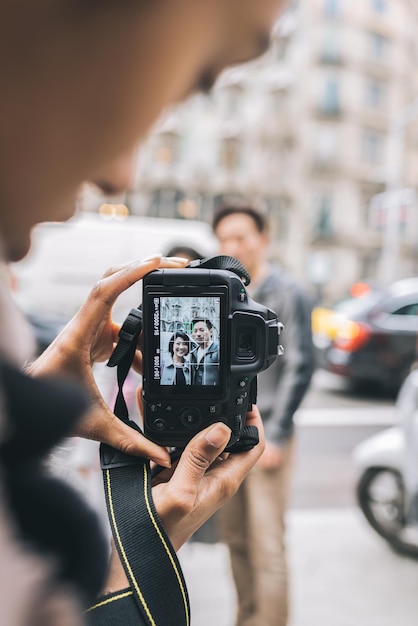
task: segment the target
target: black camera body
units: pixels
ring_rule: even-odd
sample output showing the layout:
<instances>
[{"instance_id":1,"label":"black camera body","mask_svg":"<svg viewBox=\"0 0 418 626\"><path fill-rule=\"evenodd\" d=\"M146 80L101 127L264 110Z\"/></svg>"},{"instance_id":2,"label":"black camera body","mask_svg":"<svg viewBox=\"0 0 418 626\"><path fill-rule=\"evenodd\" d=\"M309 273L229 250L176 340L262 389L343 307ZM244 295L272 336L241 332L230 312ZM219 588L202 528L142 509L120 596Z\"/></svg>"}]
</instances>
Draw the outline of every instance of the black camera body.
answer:
<instances>
[{"instance_id":1,"label":"black camera body","mask_svg":"<svg viewBox=\"0 0 418 626\"><path fill-rule=\"evenodd\" d=\"M256 375L273 363L279 352L279 337L282 326L274 312L251 299L235 270L210 268L194 263L183 269L165 269L153 271L144 278L142 307L143 325L143 411L145 436L161 445L182 448L199 431L213 423L223 421L233 430L228 448L239 440L245 423L246 413L256 401Z\"/></svg>"}]
</instances>

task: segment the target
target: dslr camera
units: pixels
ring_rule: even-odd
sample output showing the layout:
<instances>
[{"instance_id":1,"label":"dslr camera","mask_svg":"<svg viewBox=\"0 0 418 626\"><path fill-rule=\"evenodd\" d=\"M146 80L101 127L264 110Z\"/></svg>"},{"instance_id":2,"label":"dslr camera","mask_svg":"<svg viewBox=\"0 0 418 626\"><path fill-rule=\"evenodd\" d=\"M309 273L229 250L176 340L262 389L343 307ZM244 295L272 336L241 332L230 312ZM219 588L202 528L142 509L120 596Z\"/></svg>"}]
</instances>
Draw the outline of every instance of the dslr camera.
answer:
<instances>
[{"instance_id":1,"label":"dslr camera","mask_svg":"<svg viewBox=\"0 0 418 626\"><path fill-rule=\"evenodd\" d=\"M231 428L232 433L228 449L238 442L242 434L247 412L256 401L256 375L272 363L280 352L279 337L282 326L274 312L251 299L244 288L250 279L244 267L235 258L222 256L193 262L183 269L163 269L150 272L143 281L142 320L143 381L143 411L145 436L160 445L183 448L197 432L215 422L222 421Z\"/></svg>"}]
</instances>

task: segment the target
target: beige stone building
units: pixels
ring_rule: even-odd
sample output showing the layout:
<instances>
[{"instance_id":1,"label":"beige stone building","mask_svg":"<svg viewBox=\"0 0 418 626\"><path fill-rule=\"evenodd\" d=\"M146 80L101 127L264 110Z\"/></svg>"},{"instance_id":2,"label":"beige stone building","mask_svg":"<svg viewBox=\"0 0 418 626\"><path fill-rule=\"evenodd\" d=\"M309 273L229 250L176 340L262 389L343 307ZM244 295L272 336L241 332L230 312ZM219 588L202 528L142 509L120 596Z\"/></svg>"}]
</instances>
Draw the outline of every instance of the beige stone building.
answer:
<instances>
[{"instance_id":1,"label":"beige stone building","mask_svg":"<svg viewBox=\"0 0 418 626\"><path fill-rule=\"evenodd\" d=\"M344 294L353 282L363 277L387 283L396 278L418 273L418 232L414 192L418 184L418 104L414 107L418 94L418 11L415 0L294 0L276 27L270 50L257 62L225 72L209 96L198 96L168 112L149 138L139 155L137 189L126 198L132 214L209 220L216 204L230 198L245 198L264 207L270 214L274 235L272 255L280 259L315 293L322 297L336 298ZM409 190L390 196L378 196L388 188Z\"/></svg>"}]
</instances>

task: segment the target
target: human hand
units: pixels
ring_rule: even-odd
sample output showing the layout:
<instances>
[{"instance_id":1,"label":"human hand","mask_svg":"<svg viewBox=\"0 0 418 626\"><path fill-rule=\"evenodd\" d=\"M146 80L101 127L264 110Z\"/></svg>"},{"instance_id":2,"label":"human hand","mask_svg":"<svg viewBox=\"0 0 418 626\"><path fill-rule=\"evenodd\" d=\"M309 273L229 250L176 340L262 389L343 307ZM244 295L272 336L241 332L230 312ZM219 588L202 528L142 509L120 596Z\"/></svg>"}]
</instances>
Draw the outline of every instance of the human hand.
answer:
<instances>
[{"instance_id":1,"label":"human hand","mask_svg":"<svg viewBox=\"0 0 418 626\"><path fill-rule=\"evenodd\" d=\"M257 463L257 467L266 470L270 470L279 468L283 462L283 449L269 441L266 441L265 445L265 449L263 453L259 459Z\"/></svg>"},{"instance_id":2,"label":"human hand","mask_svg":"<svg viewBox=\"0 0 418 626\"><path fill-rule=\"evenodd\" d=\"M246 425L254 425L258 428L260 443L247 452L229 454L225 460L219 459L230 438L231 431L224 423L214 424L197 434L189 443L183 452L174 470L165 470L158 475L158 484L154 484L152 491L154 503L166 531L175 550L179 549L204 522L208 519L228 500L234 495L242 481L260 457L264 449L264 430L258 409L254 408L247 416Z\"/></svg>"},{"instance_id":3,"label":"human hand","mask_svg":"<svg viewBox=\"0 0 418 626\"><path fill-rule=\"evenodd\" d=\"M109 358L117 341L120 325L115 323L112 318L112 307L120 294L141 279L148 273L159 268L179 268L184 266L187 261L178 257L168 258L157 255L147 259L139 260L108 270L103 277L95 286L79 311L47 349L27 370L32 376L61 376L74 378L80 381L88 391L92 402L90 410L80 422L74 435L103 442L128 454L143 456L151 459L163 466L170 466L170 460L167 450L153 443L117 418L107 405L100 393L93 376L92 367L95 361L103 361ZM137 349L136 366L141 363L141 354Z\"/></svg>"},{"instance_id":4,"label":"human hand","mask_svg":"<svg viewBox=\"0 0 418 626\"><path fill-rule=\"evenodd\" d=\"M230 454L221 461L220 457L230 438L231 430L223 423L216 423L201 431L189 442L178 461L172 468L163 470L153 481L152 494L156 510L176 552L207 519L211 517L224 503L234 495L241 483L263 453L265 443L263 424L258 410L255 406L247 415L246 425L255 425L259 433L259 444L247 452ZM106 584L102 591L104 595L129 587L129 583L115 547L112 541L112 551Z\"/></svg>"}]
</instances>

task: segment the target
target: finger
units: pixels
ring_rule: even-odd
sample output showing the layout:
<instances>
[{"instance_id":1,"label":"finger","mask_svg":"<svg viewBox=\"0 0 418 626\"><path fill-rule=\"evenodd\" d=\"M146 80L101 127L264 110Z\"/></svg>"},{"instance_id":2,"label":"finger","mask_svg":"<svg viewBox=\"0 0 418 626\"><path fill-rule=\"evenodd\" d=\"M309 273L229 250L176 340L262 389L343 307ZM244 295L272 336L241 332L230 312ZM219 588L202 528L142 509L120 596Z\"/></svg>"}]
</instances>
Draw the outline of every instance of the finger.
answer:
<instances>
[{"instance_id":1,"label":"finger","mask_svg":"<svg viewBox=\"0 0 418 626\"><path fill-rule=\"evenodd\" d=\"M167 483L172 477L177 467L180 458L174 459L176 460L171 459L172 465L170 468L162 468L161 466L155 465L151 469L152 485L153 487L159 484L163 483Z\"/></svg>"},{"instance_id":2,"label":"finger","mask_svg":"<svg viewBox=\"0 0 418 626\"><path fill-rule=\"evenodd\" d=\"M187 491L197 491L201 480L210 466L224 450L228 443L231 435L231 429L225 424L220 422L210 426L196 435L189 443L183 452L171 482L178 483L180 488L184 493L185 486Z\"/></svg>"},{"instance_id":3,"label":"finger","mask_svg":"<svg viewBox=\"0 0 418 626\"><path fill-rule=\"evenodd\" d=\"M265 441L263 423L258 408L254 406L253 410L247 413L246 425L250 425L254 426L258 429L259 437L259 443L251 449L245 452L230 454L227 460L210 469L212 475L217 477L221 480L226 478L228 483L227 488L228 493L225 493L227 499L233 495L238 487L261 456L265 448Z\"/></svg>"},{"instance_id":4,"label":"finger","mask_svg":"<svg viewBox=\"0 0 418 626\"><path fill-rule=\"evenodd\" d=\"M132 369L139 374L142 374L142 369L143 359L141 350L136 350L132 364Z\"/></svg>"},{"instance_id":5,"label":"finger","mask_svg":"<svg viewBox=\"0 0 418 626\"><path fill-rule=\"evenodd\" d=\"M139 385L136 390L135 394L136 396L136 400L138 408L139 413L141 417L142 420L143 418L143 404L142 389L142 385Z\"/></svg>"},{"instance_id":6,"label":"finger","mask_svg":"<svg viewBox=\"0 0 418 626\"><path fill-rule=\"evenodd\" d=\"M149 459L160 465L167 467L171 467L171 461L168 451L164 448L150 441L142 434L120 420L111 412L109 408L101 406L98 410L91 410L83 421L79 425L76 434L85 438L99 441L105 443L118 450L128 455L137 456ZM98 412L101 416L98 418Z\"/></svg>"},{"instance_id":7,"label":"finger","mask_svg":"<svg viewBox=\"0 0 418 626\"><path fill-rule=\"evenodd\" d=\"M121 266L108 270L102 279L98 281L92 290L87 301L91 310L92 308L92 303L95 308L99 307L103 308L103 304L109 309L111 308L118 297L127 289L143 278L146 274L160 267L161 259L161 255L157 255L149 259L143 260L137 260Z\"/></svg>"},{"instance_id":8,"label":"finger","mask_svg":"<svg viewBox=\"0 0 418 626\"><path fill-rule=\"evenodd\" d=\"M121 266L108 270L102 279L96 283L89 296L85 306L81 310L84 318L87 310L89 318L95 317L99 311L103 315L105 310L110 311L117 298L126 290L143 278L148 273L159 268L180 268L184 266L187 261L179 257L175 257L167 258L160 255L156 255L147 259L136 260Z\"/></svg>"},{"instance_id":9,"label":"finger","mask_svg":"<svg viewBox=\"0 0 418 626\"><path fill-rule=\"evenodd\" d=\"M186 259L179 257L163 257L159 254L145 259L136 260L124 265L108 270L99 284L106 290L108 297L114 300L125 290L133 285L144 277L148 273L159 268L181 268L187 263Z\"/></svg>"},{"instance_id":10,"label":"finger","mask_svg":"<svg viewBox=\"0 0 418 626\"><path fill-rule=\"evenodd\" d=\"M133 266L142 263L153 262L158 259L160 260L159 267L164 268L175 268L173 267L183 266L188 263L187 259L183 257L165 257L159 253L143 258L139 259L135 259L129 262L114 266L108 269L104 274L102 278L104 279Z\"/></svg>"}]
</instances>

